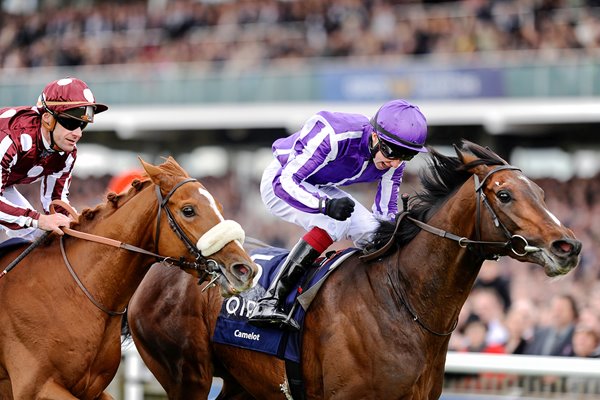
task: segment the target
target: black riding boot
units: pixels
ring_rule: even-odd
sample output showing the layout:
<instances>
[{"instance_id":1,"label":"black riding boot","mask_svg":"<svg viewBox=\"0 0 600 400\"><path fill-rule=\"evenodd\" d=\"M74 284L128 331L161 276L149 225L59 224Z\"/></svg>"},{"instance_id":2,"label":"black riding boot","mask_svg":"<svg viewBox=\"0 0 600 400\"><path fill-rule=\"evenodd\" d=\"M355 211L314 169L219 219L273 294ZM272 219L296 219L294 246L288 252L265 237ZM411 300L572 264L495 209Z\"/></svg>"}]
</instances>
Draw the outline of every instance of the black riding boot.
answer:
<instances>
[{"instance_id":1,"label":"black riding boot","mask_svg":"<svg viewBox=\"0 0 600 400\"><path fill-rule=\"evenodd\" d=\"M294 319L289 318L283 307L286 298L294 286L306 270L316 259L321 254L305 241L301 239L292 250L288 256L278 275L271 284L263 298L259 300L252 313L249 319L250 323L257 326L262 326L279 327L291 330L299 330L300 326Z\"/></svg>"}]
</instances>

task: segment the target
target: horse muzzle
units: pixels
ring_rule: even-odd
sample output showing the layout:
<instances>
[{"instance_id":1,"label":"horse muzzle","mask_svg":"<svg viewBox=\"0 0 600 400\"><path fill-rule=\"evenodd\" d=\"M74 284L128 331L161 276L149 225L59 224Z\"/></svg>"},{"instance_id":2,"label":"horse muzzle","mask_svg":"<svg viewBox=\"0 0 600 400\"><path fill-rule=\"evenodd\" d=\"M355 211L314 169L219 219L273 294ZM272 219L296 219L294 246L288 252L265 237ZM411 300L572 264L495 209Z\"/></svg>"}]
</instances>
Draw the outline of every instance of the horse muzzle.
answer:
<instances>
[{"instance_id":1,"label":"horse muzzle","mask_svg":"<svg viewBox=\"0 0 600 400\"><path fill-rule=\"evenodd\" d=\"M582 243L577 240L568 238L553 241L548 248L544 248L540 253L534 253L534 257L536 257L544 267L547 276L552 277L563 275L576 268L580 260L580 255L582 248Z\"/></svg>"}]
</instances>

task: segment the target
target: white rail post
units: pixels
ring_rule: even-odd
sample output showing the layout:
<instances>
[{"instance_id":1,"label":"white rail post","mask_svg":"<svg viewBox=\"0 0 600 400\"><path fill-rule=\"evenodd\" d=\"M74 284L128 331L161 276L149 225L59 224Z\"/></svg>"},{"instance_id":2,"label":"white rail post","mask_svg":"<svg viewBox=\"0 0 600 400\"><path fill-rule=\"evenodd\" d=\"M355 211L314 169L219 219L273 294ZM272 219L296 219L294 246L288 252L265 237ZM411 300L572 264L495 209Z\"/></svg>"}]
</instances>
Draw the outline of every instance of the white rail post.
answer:
<instances>
[{"instance_id":1,"label":"white rail post","mask_svg":"<svg viewBox=\"0 0 600 400\"><path fill-rule=\"evenodd\" d=\"M131 343L125 350L125 361L124 384L124 400L144 400L144 386L143 363L134 345Z\"/></svg>"}]
</instances>

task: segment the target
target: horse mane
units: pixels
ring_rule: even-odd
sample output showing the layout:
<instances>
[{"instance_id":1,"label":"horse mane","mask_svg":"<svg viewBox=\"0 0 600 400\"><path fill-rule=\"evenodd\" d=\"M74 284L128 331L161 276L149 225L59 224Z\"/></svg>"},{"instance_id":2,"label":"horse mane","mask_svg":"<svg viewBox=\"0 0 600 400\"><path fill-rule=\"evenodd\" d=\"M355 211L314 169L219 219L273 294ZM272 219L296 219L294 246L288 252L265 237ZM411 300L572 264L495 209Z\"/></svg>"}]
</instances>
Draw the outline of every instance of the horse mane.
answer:
<instances>
[{"instance_id":1,"label":"horse mane","mask_svg":"<svg viewBox=\"0 0 600 400\"><path fill-rule=\"evenodd\" d=\"M124 204L152 183L150 180L143 180L135 179L131 184L131 188L126 192L119 194L112 192L108 192L106 195L106 201L93 207L83 209L78 220L71 225L71 228L75 229L80 228L88 222L103 219L111 215Z\"/></svg>"},{"instance_id":2,"label":"horse mane","mask_svg":"<svg viewBox=\"0 0 600 400\"><path fill-rule=\"evenodd\" d=\"M463 139L461 149L470 152L478 158L465 164L457 156L446 156L429 147L429 158L427 162L427 167L419 172L419 177L423 189L410 198L408 203L409 215L418 220L426 222L445 201L451 195L471 177L470 169L479 165L506 165L505 161L490 149ZM365 253L369 254L378 250L391 240L395 233L395 242L396 246L404 246L416 236L420 230L417 226L409 221L405 220L400 223L399 230L395 232L395 222L385 221L380 221L379 226L374 233L372 243L366 247Z\"/></svg>"},{"instance_id":3,"label":"horse mane","mask_svg":"<svg viewBox=\"0 0 600 400\"><path fill-rule=\"evenodd\" d=\"M136 195L152 183L147 173L144 173L141 179L136 179L132 181L131 186L128 191L120 194L109 192L106 196L106 202L98 205L93 208L87 208L82 211L79 220L72 224L72 228L80 227L84 221L90 221L102 219L108 217L125 204ZM189 178L188 173L171 157L167 157L161 165L157 166L161 171L163 181L169 183L164 186L173 186L182 178Z\"/></svg>"}]
</instances>

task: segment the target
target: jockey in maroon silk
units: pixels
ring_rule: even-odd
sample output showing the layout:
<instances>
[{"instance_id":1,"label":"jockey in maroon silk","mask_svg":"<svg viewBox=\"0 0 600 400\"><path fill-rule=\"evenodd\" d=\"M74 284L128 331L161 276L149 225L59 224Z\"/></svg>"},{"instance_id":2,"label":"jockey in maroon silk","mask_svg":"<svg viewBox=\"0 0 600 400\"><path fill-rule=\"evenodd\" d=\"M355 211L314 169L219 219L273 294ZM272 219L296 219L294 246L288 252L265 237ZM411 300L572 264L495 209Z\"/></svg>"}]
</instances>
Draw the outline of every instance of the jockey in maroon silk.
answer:
<instances>
[{"instance_id":1,"label":"jockey in maroon silk","mask_svg":"<svg viewBox=\"0 0 600 400\"><path fill-rule=\"evenodd\" d=\"M88 123L92 123L95 114L105 111L108 107L95 101L93 94L85 82L78 79L69 77L52 82L46 86L33 107L12 107L0 109L0 227L4 228L8 236L16 236L33 239L44 231L53 231L62 235L61 226L68 226L70 220L68 216L58 213L49 215L49 207L52 200L59 199L68 203L68 196L72 170L77 156L76 145ZM43 209L42 213L36 211L26 199L19 193L14 185L31 183L41 180L41 189L40 198Z\"/></svg>"}]
</instances>

